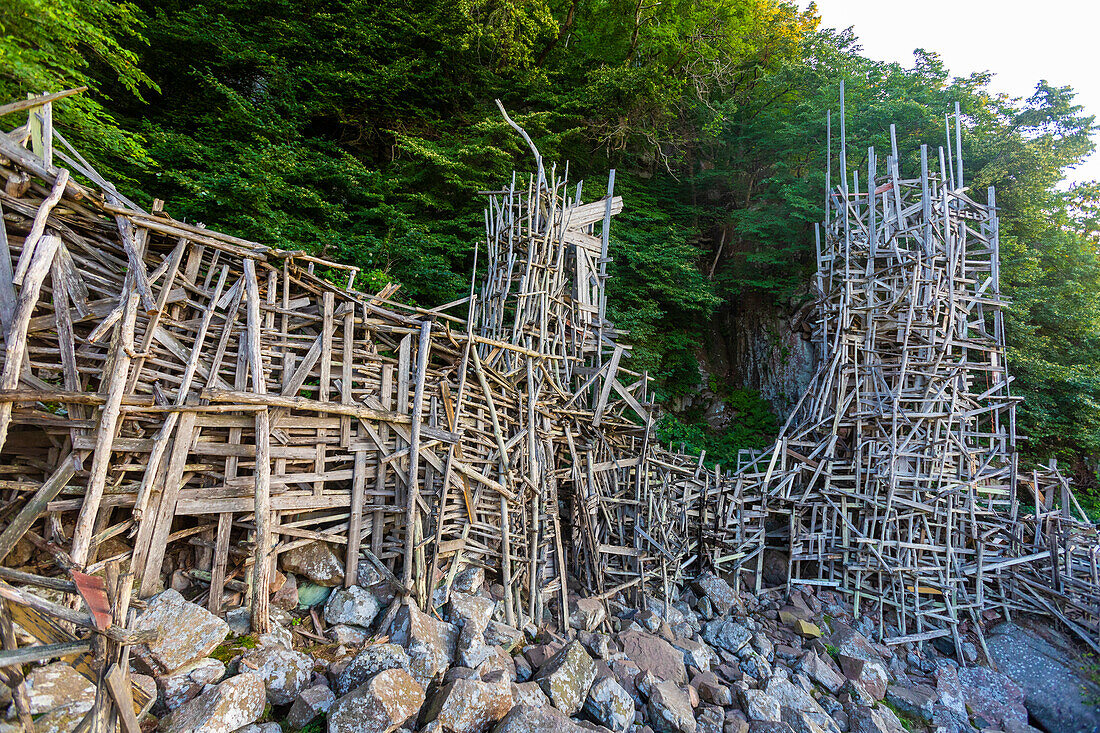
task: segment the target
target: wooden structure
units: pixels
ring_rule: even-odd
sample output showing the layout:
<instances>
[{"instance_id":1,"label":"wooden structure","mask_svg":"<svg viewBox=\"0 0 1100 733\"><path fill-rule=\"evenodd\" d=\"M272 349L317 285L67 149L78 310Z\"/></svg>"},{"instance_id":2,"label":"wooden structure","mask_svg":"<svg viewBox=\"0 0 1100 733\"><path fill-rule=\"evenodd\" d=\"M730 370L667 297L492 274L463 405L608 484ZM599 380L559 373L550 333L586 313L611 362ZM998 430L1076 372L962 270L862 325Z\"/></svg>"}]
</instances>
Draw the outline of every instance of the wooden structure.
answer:
<instances>
[{"instance_id":1,"label":"wooden structure","mask_svg":"<svg viewBox=\"0 0 1100 733\"><path fill-rule=\"evenodd\" d=\"M372 295L355 290L356 270L293 249L262 245L171 218L160 201L146 212L105 181L50 123L49 96L13 105L29 112L29 123L1 136L0 313L4 334L0 405L0 564L33 557L35 574L12 576L8 601L34 603L33 584L67 583L70 570L109 578L116 566L133 575L137 600L163 589L172 573L184 573L194 585L188 596L219 613L245 596L257 631L270 624L267 606L281 555L305 544L325 542L345 557L344 583L355 584L361 557L389 578L400 595L431 609L444 601L455 573L469 564L485 567L503 586L506 619L518 626L556 618L564 629L573 584L604 595L627 589L662 594L705 563L731 572L752 568L763 544L762 502L744 502L734 487L743 479L704 468L700 458L677 454L655 443L647 377L627 370L629 350L604 315L610 223L623 204L613 193L613 172L604 196L584 204L581 186L547 168L532 145L537 171L488 197L483 277L474 276L468 298L428 310L391 301L394 287ZM0 668L19 658L20 650L0 659Z\"/></svg>"},{"instance_id":2,"label":"wooden structure","mask_svg":"<svg viewBox=\"0 0 1100 733\"><path fill-rule=\"evenodd\" d=\"M953 139L934 153L922 145L919 170L904 176L892 126L892 149L884 161L870 148L866 173L848 168L842 106L838 182L829 175L825 221L818 231L817 316L814 337L820 357L819 369L775 445L746 473L768 497L768 512L786 519L787 533L777 546L789 551L792 581L833 585L852 594L857 608L870 601L894 612L900 632L886 644L950 636L960 645L958 622L971 618L980 635L981 611L992 606L1052 614L1064 620L1095 646L1100 642L1100 578L1097 573L1097 534L1056 469L1022 473L1018 465L1015 404L1005 353L996 204L992 188L982 204L966 189L957 109Z\"/></svg>"}]
</instances>

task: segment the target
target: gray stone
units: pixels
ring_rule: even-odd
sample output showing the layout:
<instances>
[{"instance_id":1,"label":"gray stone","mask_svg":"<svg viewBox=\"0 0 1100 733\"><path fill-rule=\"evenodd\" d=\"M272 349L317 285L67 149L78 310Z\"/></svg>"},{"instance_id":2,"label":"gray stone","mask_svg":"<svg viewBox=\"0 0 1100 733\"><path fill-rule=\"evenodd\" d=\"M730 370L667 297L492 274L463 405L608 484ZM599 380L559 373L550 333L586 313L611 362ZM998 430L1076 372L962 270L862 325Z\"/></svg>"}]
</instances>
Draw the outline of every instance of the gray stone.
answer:
<instances>
[{"instance_id":1,"label":"gray stone","mask_svg":"<svg viewBox=\"0 0 1100 733\"><path fill-rule=\"evenodd\" d=\"M267 703L263 679L253 674L245 673L232 677L209 689L179 708L161 723L161 729L167 733L230 733L257 720L263 712Z\"/></svg>"},{"instance_id":2,"label":"gray stone","mask_svg":"<svg viewBox=\"0 0 1100 733\"><path fill-rule=\"evenodd\" d=\"M849 733L907 733L898 718L889 708L880 705L875 707L855 707L849 716Z\"/></svg>"},{"instance_id":3,"label":"gray stone","mask_svg":"<svg viewBox=\"0 0 1100 733\"><path fill-rule=\"evenodd\" d=\"M621 732L626 730L634 720L634 702L629 692L616 682L613 677L607 676L601 678L594 683L589 691L584 709L599 722L613 731Z\"/></svg>"},{"instance_id":4,"label":"gray stone","mask_svg":"<svg viewBox=\"0 0 1100 733\"><path fill-rule=\"evenodd\" d=\"M751 721L748 726L748 733L793 733L792 728L787 724L781 721Z\"/></svg>"},{"instance_id":5,"label":"gray stone","mask_svg":"<svg viewBox=\"0 0 1100 733\"><path fill-rule=\"evenodd\" d=\"M723 618L719 618L708 622L704 625L702 635L704 641L713 647L718 647L731 653L735 654L748 644L753 634L744 624Z\"/></svg>"},{"instance_id":6,"label":"gray stone","mask_svg":"<svg viewBox=\"0 0 1100 733\"><path fill-rule=\"evenodd\" d=\"M158 673L169 673L209 654L228 637L229 627L227 623L199 605L187 601L177 591L169 589L151 598L146 609L138 618L134 627L136 631L155 630L160 633L157 641L135 647L135 653Z\"/></svg>"},{"instance_id":7,"label":"gray stone","mask_svg":"<svg viewBox=\"0 0 1100 733\"><path fill-rule=\"evenodd\" d=\"M719 707L709 705L705 705L696 716L696 733L723 733L724 725L724 711Z\"/></svg>"},{"instance_id":8,"label":"gray stone","mask_svg":"<svg viewBox=\"0 0 1100 733\"><path fill-rule=\"evenodd\" d=\"M830 638L831 643L837 648L838 655L843 655L862 660L882 664L883 658L867 638L854 629L838 622L834 622L836 629Z\"/></svg>"},{"instance_id":9,"label":"gray stone","mask_svg":"<svg viewBox=\"0 0 1100 733\"><path fill-rule=\"evenodd\" d=\"M272 722L266 723L253 723L238 729L233 733L282 733L282 728L279 723Z\"/></svg>"},{"instance_id":10,"label":"gray stone","mask_svg":"<svg viewBox=\"0 0 1100 733\"><path fill-rule=\"evenodd\" d=\"M843 676L861 686L876 701L884 698L889 680L889 676L885 667L880 661L871 661L842 654L838 657Z\"/></svg>"},{"instance_id":11,"label":"gray stone","mask_svg":"<svg viewBox=\"0 0 1100 733\"><path fill-rule=\"evenodd\" d=\"M63 704L34 719L35 733L72 733L83 719L90 705L85 706L82 701L78 703ZM15 725L12 729L14 733L23 733L23 728L16 719ZM4 730L4 726L0 722L0 731Z\"/></svg>"},{"instance_id":12,"label":"gray stone","mask_svg":"<svg viewBox=\"0 0 1100 733\"><path fill-rule=\"evenodd\" d=\"M324 610L324 619L329 625L346 624L365 628L369 628L381 609L381 604L371 591L356 584L347 588L340 588L333 591L326 602Z\"/></svg>"},{"instance_id":13,"label":"gray stone","mask_svg":"<svg viewBox=\"0 0 1100 733\"><path fill-rule=\"evenodd\" d=\"M698 675L692 679L691 684L698 692L700 699L706 702L723 707L731 706L733 701L731 689L720 682L716 674L711 670Z\"/></svg>"},{"instance_id":14,"label":"gray stone","mask_svg":"<svg viewBox=\"0 0 1100 733\"><path fill-rule=\"evenodd\" d=\"M833 694L837 694L844 683L845 679L833 666L829 660L811 651L802 657L797 666L804 673L814 682Z\"/></svg>"},{"instance_id":15,"label":"gray stone","mask_svg":"<svg viewBox=\"0 0 1100 733\"><path fill-rule=\"evenodd\" d=\"M539 669L535 678L555 707L567 715L572 715L579 711L585 701L596 674L595 664L579 641L572 641L559 651Z\"/></svg>"},{"instance_id":16,"label":"gray stone","mask_svg":"<svg viewBox=\"0 0 1100 733\"><path fill-rule=\"evenodd\" d=\"M1011 724L1022 725L1027 724L1028 716L1024 705L1025 695L1023 689L1005 675L985 667L971 667L958 670L958 677L961 687L966 708L972 719L979 723L978 727L997 727L1006 728Z\"/></svg>"},{"instance_id":17,"label":"gray stone","mask_svg":"<svg viewBox=\"0 0 1100 733\"><path fill-rule=\"evenodd\" d=\"M496 649L485 642L483 626L479 626L473 621L469 621L461 627L455 646L455 662L461 666L472 668L477 668L487 662L494 657Z\"/></svg>"},{"instance_id":18,"label":"gray stone","mask_svg":"<svg viewBox=\"0 0 1100 733\"><path fill-rule=\"evenodd\" d=\"M920 684L910 687L895 685L888 685L885 700L895 709L899 710L908 717L931 721L934 706L937 700L937 690L929 685Z\"/></svg>"},{"instance_id":19,"label":"gray stone","mask_svg":"<svg viewBox=\"0 0 1100 733\"><path fill-rule=\"evenodd\" d=\"M484 571L481 567L475 566L468 566L455 575L452 585L452 589L464 593L475 593L480 590L484 584L485 578Z\"/></svg>"},{"instance_id":20,"label":"gray stone","mask_svg":"<svg viewBox=\"0 0 1100 733\"><path fill-rule=\"evenodd\" d=\"M536 682L529 682L513 683L511 687L513 699L515 705L527 705L533 707L551 706L550 700L542 690L541 686Z\"/></svg>"},{"instance_id":21,"label":"gray stone","mask_svg":"<svg viewBox=\"0 0 1100 733\"><path fill-rule=\"evenodd\" d=\"M24 679L30 703L30 714L35 715L41 714L62 706L70 706L82 713L91 708L95 699L95 686L68 664L60 661L41 667L34 668Z\"/></svg>"},{"instance_id":22,"label":"gray stone","mask_svg":"<svg viewBox=\"0 0 1100 733\"><path fill-rule=\"evenodd\" d=\"M512 709L514 702L510 681L499 675L494 681L485 681L474 679L456 679L442 686L433 697L424 717L427 722L436 721L444 730L453 733L482 733L499 721Z\"/></svg>"},{"instance_id":23,"label":"gray stone","mask_svg":"<svg viewBox=\"0 0 1100 733\"><path fill-rule=\"evenodd\" d=\"M225 611L224 618L229 627L230 633L235 636L243 636L249 634L251 630L251 617L249 608L246 605L234 608Z\"/></svg>"},{"instance_id":24,"label":"gray stone","mask_svg":"<svg viewBox=\"0 0 1100 733\"><path fill-rule=\"evenodd\" d=\"M485 642L493 646L500 646L510 651L522 643L524 637L522 632L518 629L502 622L490 620L485 629L484 634Z\"/></svg>"},{"instance_id":25,"label":"gray stone","mask_svg":"<svg viewBox=\"0 0 1100 733\"><path fill-rule=\"evenodd\" d=\"M748 733L749 729L749 722L745 715L741 710L732 707L725 710L725 716L723 728L723 733Z\"/></svg>"},{"instance_id":26,"label":"gray stone","mask_svg":"<svg viewBox=\"0 0 1100 733\"><path fill-rule=\"evenodd\" d=\"M597 599L587 598L589 599L580 599L570 604L569 625L575 629L585 631L595 631L606 618L606 608L603 602Z\"/></svg>"},{"instance_id":27,"label":"gray stone","mask_svg":"<svg viewBox=\"0 0 1100 733\"><path fill-rule=\"evenodd\" d=\"M225 664L213 658L203 658L169 674L158 677L157 682L160 699L169 711L173 711L199 695L207 685L217 683L224 677L226 670Z\"/></svg>"},{"instance_id":28,"label":"gray stone","mask_svg":"<svg viewBox=\"0 0 1100 733\"><path fill-rule=\"evenodd\" d=\"M264 682L268 699L274 705L283 705L292 703L301 691L308 685L312 675L313 659L306 654L280 647L251 650L240 659L240 670L252 672Z\"/></svg>"},{"instance_id":29,"label":"gray stone","mask_svg":"<svg viewBox=\"0 0 1100 733\"><path fill-rule=\"evenodd\" d=\"M426 686L432 680L443 675L454 660L459 629L452 624L437 620L422 612L412 602L407 602L397 614L390 635L391 641L404 647L410 661L410 672L422 686Z\"/></svg>"},{"instance_id":30,"label":"gray stone","mask_svg":"<svg viewBox=\"0 0 1100 733\"><path fill-rule=\"evenodd\" d=\"M339 698L330 709L328 717L328 733L390 733L403 725L407 720L418 712L425 700L424 688L404 669L388 669L377 674L351 692Z\"/></svg>"},{"instance_id":31,"label":"gray stone","mask_svg":"<svg viewBox=\"0 0 1100 733\"><path fill-rule=\"evenodd\" d=\"M739 704L750 721L766 721L781 722L781 707L777 700L762 690L753 689L737 688L737 695Z\"/></svg>"},{"instance_id":32,"label":"gray stone","mask_svg":"<svg viewBox=\"0 0 1100 733\"><path fill-rule=\"evenodd\" d=\"M481 596L452 591L447 609L447 621L461 627L471 625L481 633L483 633L492 617L496 607L496 601Z\"/></svg>"},{"instance_id":33,"label":"gray stone","mask_svg":"<svg viewBox=\"0 0 1100 733\"><path fill-rule=\"evenodd\" d=\"M290 550L279 555L282 570L307 578L313 583L321 586L332 587L342 584L344 579L344 562L327 543L316 541ZM299 587L299 598L302 591Z\"/></svg>"},{"instance_id":34,"label":"gray stone","mask_svg":"<svg viewBox=\"0 0 1100 733\"><path fill-rule=\"evenodd\" d=\"M647 709L650 723L658 733L696 733L697 725L689 698L678 686L669 681L659 680L650 673L645 673L637 685L647 700Z\"/></svg>"},{"instance_id":35,"label":"gray stone","mask_svg":"<svg viewBox=\"0 0 1100 733\"><path fill-rule=\"evenodd\" d=\"M1046 639L1025 628L1006 622L994 627L987 637L987 645L998 670L1010 677L1024 690L1026 709L1040 726L1047 730L1062 733L1082 733L1100 730L1100 706L1092 703L1100 697L1100 689L1081 672L1085 664L1076 655L1070 642L1052 629L1044 629Z\"/></svg>"},{"instance_id":36,"label":"gray stone","mask_svg":"<svg viewBox=\"0 0 1100 733\"><path fill-rule=\"evenodd\" d=\"M694 667L701 672L706 672L710 670L715 657L711 649L706 644L689 638L685 639L681 638L671 642L674 647L682 652L685 664Z\"/></svg>"},{"instance_id":37,"label":"gray stone","mask_svg":"<svg viewBox=\"0 0 1100 733\"><path fill-rule=\"evenodd\" d=\"M347 664L337 677L333 690L337 696L345 695L378 673L390 669L403 669L410 672L411 663L406 651L399 645L392 643L385 643L367 646Z\"/></svg>"},{"instance_id":38,"label":"gray stone","mask_svg":"<svg viewBox=\"0 0 1100 733\"><path fill-rule=\"evenodd\" d=\"M617 637L626 657L632 661L643 671L651 672L659 679L666 680L678 685L686 683L687 679L683 653L664 640L648 633L634 630L621 633Z\"/></svg>"},{"instance_id":39,"label":"gray stone","mask_svg":"<svg viewBox=\"0 0 1100 733\"><path fill-rule=\"evenodd\" d=\"M371 636L370 630L357 626L345 624L338 624L331 627L326 631L326 635L336 643L342 645L358 646L366 643Z\"/></svg>"},{"instance_id":40,"label":"gray stone","mask_svg":"<svg viewBox=\"0 0 1100 733\"><path fill-rule=\"evenodd\" d=\"M708 599L713 609L720 615L727 615L733 608L740 608L740 601L737 594L727 582L711 572L707 572L695 579L692 586L699 595Z\"/></svg>"},{"instance_id":41,"label":"gray stone","mask_svg":"<svg viewBox=\"0 0 1100 733\"><path fill-rule=\"evenodd\" d=\"M515 706L493 730L493 733L582 733L585 730L553 707L534 707L522 704Z\"/></svg>"},{"instance_id":42,"label":"gray stone","mask_svg":"<svg viewBox=\"0 0 1100 733\"><path fill-rule=\"evenodd\" d=\"M321 714L326 713L330 710L336 699L335 693L325 685L316 685L305 689L298 695L286 716L286 722L293 728L302 728Z\"/></svg>"}]
</instances>

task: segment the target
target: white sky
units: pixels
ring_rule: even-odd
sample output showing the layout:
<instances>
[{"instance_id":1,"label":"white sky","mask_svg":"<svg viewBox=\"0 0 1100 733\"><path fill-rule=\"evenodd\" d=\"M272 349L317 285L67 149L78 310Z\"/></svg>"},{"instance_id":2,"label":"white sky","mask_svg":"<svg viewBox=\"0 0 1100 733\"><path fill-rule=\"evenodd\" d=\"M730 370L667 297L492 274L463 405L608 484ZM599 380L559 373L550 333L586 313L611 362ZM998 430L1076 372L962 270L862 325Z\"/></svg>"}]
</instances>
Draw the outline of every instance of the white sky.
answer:
<instances>
[{"instance_id":1,"label":"white sky","mask_svg":"<svg viewBox=\"0 0 1100 733\"><path fill-rule=\"evenodd\" d=\"M1100 116L1100 0L1046 0L1038 4L1032 0L922 0L918 3L905 3L888 0L817 0L817 6L824 26L841 29L853 26L867 57L913 65L913 49L922 48L939 53L950 72L957 77L985 69L994 73L991 89L1024 98L1030 96L1040 78L1058 86L1070 85L1078 93L1074 101L1084 106L1086 113ZM1100 179L1100 154L1096 154L1068 175L1071 180ZM799 5L807 8L809 0L800 0Z\"/></svg>"}]
</instances>

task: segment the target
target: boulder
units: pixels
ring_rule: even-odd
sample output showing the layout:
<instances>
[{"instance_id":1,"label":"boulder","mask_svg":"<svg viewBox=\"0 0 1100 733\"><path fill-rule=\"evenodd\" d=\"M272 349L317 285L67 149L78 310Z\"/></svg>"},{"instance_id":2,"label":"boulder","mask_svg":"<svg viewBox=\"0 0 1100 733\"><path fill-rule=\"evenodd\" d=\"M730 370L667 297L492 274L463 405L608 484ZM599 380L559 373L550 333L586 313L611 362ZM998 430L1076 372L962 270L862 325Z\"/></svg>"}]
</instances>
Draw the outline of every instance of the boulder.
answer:
<instances>
[{"instance_id":1,"label":"boulder","mask_svg":"<svg viewBox=\"0 0 1100 733\"><path fill-rule=\"evenodd\" d=\"M749 721L766 721L781 722L781 708L779 702L763 690L754 689L738 688L737 693L738 701Z\"/></svg>"},{"instance_id":2,"label":"boulder","mask_svg":"<svg viewBox=\"0 0 1100 733\"><path fill-rule=\"evenodd\" d=\"M455 661L458 665L471 668L478 668L495 656L496 649L485 642L484 637L484 627L478 626L475 622L471 621L463 625L459 632L455 648Z\"/></svg>"},{"instance_id":3,"label":"boulder","mask_svg":"<svg viewBox=\"0 0 1100 733\"><path fill-rule=\"evenodd\" d=\"M470 624L482 633L491 619L497 604L493 600L481 596L457 592L452 592L448 603L447 614L448 621L460 627Z\"/></svg>"},{"instance_id":4,"label":"boulder","mask_svg":"<svg viewBox=\"0 0 1100 733\"><path fill-rule=\"evenodd\" d=\"M529 682L513 683L511 687L514 705L527 705L531 707L538 707L551 706L549 699L543 691L538 682Z\"/></svg>"},{"instance_id":5,"label":"boulder","mask_svg":"<svg viewBox=\"0 0 1100 733\"><path fill-rule=\"evenodd\" d=\"M388 669L379 673L349 693L336 700L328 713L328 733L390 733L400 727L419 711L425 700L424 688L404 669Z\"/></svg>"},{"instance_id":6,"label":"boulder","mask_svg":"<svg viewBox=\"0 0 1100 733\"><path fill-rule=\"evenodd\" d=\"M58 661L42 667L35 668L24 678L28 695L31 715L38 715L62 706L69 706L83 714L94 705L96 691L94 685L67 663Z\"/></svg>"},{"instance_id":7,"label":"boulder","mask_svg":"<svg viewBox=\"0 0 1100 733\"><path fill-rule=\"evenodd\" d=\"M347 588L340 588L333 591L325 604L324 613L325 622L331 625L344 624L366 628L370 627L381 609L381 604L371 591L356 584Z\"/></svg>"},{"instance_id":8,"label":"boulder","mask_svg":"<svg viewBox=\"0 0 1100 733\"><path fill-rule=\"evenodd\" d=\"M881 705L872 708L859 706L855 707L849 717L849 733L906 733L906 730L895 714L887 707Z\"/></svg>"},{"instance_id":9,"label":"boulder","mask_svg":"<svg viewBox=\"0 0 1100 733\"><path fill-rule=\"evenodd\" d=\"M836 629L830 639L832 645L836 647L838 655L843 655L862 660L882 664L884 660L868 639L857 631L839 622L833 622Z\"/></svg>"},{"instance_id":10,"label":"boulder","mask_svg":"<svg viewBox=\"0 0 1100 733\"><path fill-rule=\"evenodd\" d=\"M603 725L613 731L619 732L626 731L634 720L634 702L629 692L619 684L613 677L605 676L597 680L590 689L584 707L585 711Z\"/></svg>"},{"instance_id":11,"label":"boulder","mask_svg":"<svg viewBox=\"0 0 1100 733\"><path fill-rule=\"evenodd\" d=\"M882 700L885 696L889 678L885 666L879 661L872 661L841 654L838 660L844 677L854 682L864 689L874 700Z\"/></svg>"},{"instance_id":12,"label":"boulder","mask_svg":"<svg viewBox=\"0 0 1100 733\"><path fill-rule=\"evenodd\" d=\"M1043 729L1068 733L1082 733L1100 730L1100 707L1094 703L1100 695L1097 685L1081 672L1085 664L1078 657L1071 642L1052 629L1044 629L1045 639L1033 631L1006 621L994 627L986 638L989 652L998 669L1016 682L1024 691L1024 704L1028 712Z\"/></svg>"},{"instance_id":13,"label":"boulder","mask_svg":"<svg viewBox=\"0 0 1100 733\"><path fill-rule=\"evenodd\" d=\"M970 667L960 669L957 674L967 712L980 728L995 727L1007 729L1012 725L1026 725L1029 719L1024 703L1025 697L1024 690L1005 675L985 667Z\"/></svg>"},{"instance_id":14,"label":"boulder","mask_svg":"<svg viewBox=\"0 0 1100 733\"><path fill-rule=\"evenodd\" d=\"M72 733L84 718L89 708L80 703L71 703L55 708L34 719L35 733ZM15 724L11 730L15 733L25 733L23 728L16 719ZM7 730L0 721L0 731Z\"/></svg>"},{"instance_id":15,"label":"boulder","mask_svg":"<svg viewBox=\"0 0 1100 733\"><path fill-rule=\"evenodd\" d=\"M157 641L135 647L135 654L156 672L162 674L172 672L196 660L207 656L228 637L229 629L228 623L201 606L187 601L177 591L169 589L149 599L146 609L138 618L134 627L137 631L155 630L160 633Z\"/></svg>"},{"instance_id":16,"label":"boulder","mask_svg":"<svg viewBox=\"0 0 1100 733\"><path fill-rule=\"evenodd\" d=\"M327 543L316 541L289 550L279 555L280 563L283 571L308 578L314 584L326 587L332 587L343 584L345 563Z\"/></svg>"},{"instance_id":17,"label":"boulder","mask_svg":"<svg viewBox=\"0 0 1100 733\"><path fill-rule=\"evenodd\" d=\"M534 707L522 704L515 706L493 730L492 733L585 733L581 727L553 707Z\"/></svg>"},{"instance_id":18,"label":"boulder","mask_svg":"<svg viewBox=\"0 0 1100 733\"><path fill-rule=\"evenodd\" d=\"M337 677L334 686L334 691L337 696L345 695L378 673L390 669L398 669L411 670L411 662L405 650L399 645L392 643L384 643L367 646L347 664Z\"/></svg>"},{"instance_id":19,"label":"boulder","mask_svg":"<svg viewBox=\"0 0 1100 733\"><path fill-rule=\"evenodd\" d=\"M713 609L720 615L728 615L730 611L741 606L739 597L732 587L724 580L711 572L707 572L695 579L692 586L700 598L704 597L708 599Z\"/></svg>"},{"instance_id":20,"label":"boulder","mask_svg":"<svg viewBox=\"0 0 1100 733\"><path fill-rule=\"evenodd\" d=\"M357 626L345 624L338 624L331 627L326 631L326 635L338 645L351 646L358 646L364 644L370 639L371 635L370 631L364 628Z\"/></svg>"},{"instance_id":21,"label":"boulder","mask_svg":"<svg viewBox=\"0 0 1100 733\"><path fill-rule=\"evenodd\" d=\"M169 711L173 711L199 695L208 684L216 684L225 676L226 668L224 663L212 658L203 658L157 679L159 697Z\"/></svg>"},{"instance_id":22,"label":"boulder","mask_svg":"<svg viewBox=\"0 0 1100 733\"><path fill-rule=\"evenodd\" d=\"M674 647L682 652L685 664L693 667L702 672L708 672L715 657L710 647L703 643L689 638L682 638L671 641Z\"/></svg>"},{"instance_id":23,"label":"boulder","mask_svg":"<svg viewBox=\"0 0 1100 733\"><path fill-rule=\"evenodd\" d=\"M257 720L262 714L267 703L264 681L255 674L245 673L227 679L179 708L160 724L161 730L167 733L192 733L199 731L206 733L230 733Z\"/></svg>"},{"instance_id":24,"label":"boulder","mask_svg":"<svg viewBox=\"0 0 1100 733\"><path fill-rule=\"evenodd\" d=\"M280 647L269 647L250 651L240 659L240 669L254 674L263 680L269 701L274 705L283 705L292 703L301 691L309 684L314 663L311 657L303 653Z\"/></svg>"},{"instance_id":25,"label":"boulder","mask_svg":"<svg viewBox=\"0 0 1100 733\"><path fill-rule=\"evenodd\" d=\"M720 707L709 705L705 705L699 712L696 717L696 733L723 733L724 725L724 711Z\"/></svg>"},{"instance_id":26,"label":"boulder","mask_svg":"<svg viewBox=\"0 0 1100 733\"><path fill-rule=\"evenodd\" d=\"M297 592L298 599L296 608L299 610L308 610L316 606L326 603L334 589L331 587L322 585L306 580L298 583Z\"/></svg>"},{"instance_id":27,"label":"boulder","mask_svg":"<svg viewBox=\"0 0 1100 733\"><path fill-rule=\"evenodd\" d=\"M731 653L735 654L748 644L752 637L752 633L744 624L724 618L719 618L707 622L703 627L702 636L704 641L713 647L718 647Z\"/></svg>"},{"instance_id":28,"label":"boulder","mask_svg":"<svg viewBox=\"0 0 1100 733\"><path fill-rule=\"evenodd\" d=\"M620 633L617 638L626 657L636 664L641 670L650 672L659 679L666 680L678 685L686 684L687 678L683 653L664 640L651 634L633 630Z\"/></svg>"},{"instance_id":29,"label":"boulder","mask_svg":"<svg viewBox=\"0 0 1100 733\"><path fill-rule=\"evenodd\" d=\"M444 730L453 733L482 733L499 721L510 711L514 704L514 700L510 682L499 674L492 682L473 679L456 679L442 686L435 694L425 714L425 722L436 721Z\"/></svg>"},{"instance_id":30,"label":"boulder","mask_svg":"<svg viewBox=\"0 0 1100 733\"><path fill-rule=\"evenodd\" d=\"M715 673L711 671L707 671L698 675L692 680L691 684L698 692L700 699L705 702L723 707L727 707L733 704L732 692L729 687L721 683Z\"/></svg>"},{"instance_id":31,"label":"boulder","mask_svg":"<svg viewBox=\"0 0 1100 733\"><path fill-rule=\"evenodd\" d=\"M808 676L811 680L831 693L837 694L844 683L845 679L834 667L830 660L822 657L811 651L802 657L797 667Z\"/></svg>"},{"instance_id":32,"label":"boulder","mask_svg":"<svg viewBox=\"0 0 1100 733\"><path fill-rule=\"evenodd\" d=\"M523 633L518 629L502 622L489 620L484 632L484 639L488 645L504 647L509 652L523 642Z\"/></svg>"},{"instance_id":33,"label":"boulder","mask_svg":"<svg viewBox=\"0 0 1100 733\"><path fill-rule=\"evenodd\" d=\"M430 681L443 675L454 660L459 629L452 624L437 620L419 610L410 600L398 612L392 627L390 639L405 648L409 659L409 671L422 687L427 685Z\"/></svg>"},{"instance_id":34,"label":"boulder","mask_svg":"<svg viewBox=\"0 0 1100 733\"><path fill-rule=\"evenodd\" d=\"M539 669L535 678L555 707L567 715L572 715L579 711L585 701L596 674L595 664L579 641L572 641L559 651Z\"/></svg>"},{"instance_id":35,"label":"boulder","mask_svg":"<svg viewBox=\"0 0 1100 733\"><path fill-rule=\"evenodd\" d=\"M602 600L591 598L578 600L571 604L569 619L569 623L572 628L583 631L595 631L606 618L606 608Z\"/></svg>"},{"instance_id":36,"label":"boulder","mask_svg":"<svg viewBox=\"0 0 1100 733\"><path fill-rule=\"evenodd\" d=\"M484 584L485 578L484 571L481 567L475 566L468 566L455 575L452 585L452 590L470 594L478 592Z\"/></svg>"},{"instance_id":37,"label":"boulder","mask_svg":"<svg viewBox=\"0 0 1100 733\"><path fill-rule=\"evenodd\" d=\"M669 681L657 679L653 674L646 672L638 683L639 690L647 697L647 710L651 726L659 733L696 733L697 724L694 716L693 707L688 696L680 687Z\"/></svg>"},{"instance_id":38,"label":"boulder","mask_svg":"<svg viewBox=\"0 0 1100 733\"><path fill-rule=\"evenodd\" d=\"M937 690L929 685L920 684L910 687L895 685L888 685L885 699L888 704L908 717L928 721L932 721L933 709L937 701Z\"/></svg>"},{"instance_id":39,"label":"boulder","mask_svg":"<svg viewBox=\"0 0 1100 733\"><path fill-rule=\"evenodd\" d=\"M732 707L725 710L725 717L723 727L723 733L748 733L750 724L745 715L741 710Z\"/></svg>"},{"instance_id":40,"label":"boulder","mask_svg":"<svg viewBox=\"0 0 1100 733\"><path fill-rule=\"evenodd\" d=\"M286 721L289 726L296 729L304 727L320 715L329 711L336 700L335 694L326 685L315 685L305 689L298 695L286 716Z\"/></svg>"}]
</instances>

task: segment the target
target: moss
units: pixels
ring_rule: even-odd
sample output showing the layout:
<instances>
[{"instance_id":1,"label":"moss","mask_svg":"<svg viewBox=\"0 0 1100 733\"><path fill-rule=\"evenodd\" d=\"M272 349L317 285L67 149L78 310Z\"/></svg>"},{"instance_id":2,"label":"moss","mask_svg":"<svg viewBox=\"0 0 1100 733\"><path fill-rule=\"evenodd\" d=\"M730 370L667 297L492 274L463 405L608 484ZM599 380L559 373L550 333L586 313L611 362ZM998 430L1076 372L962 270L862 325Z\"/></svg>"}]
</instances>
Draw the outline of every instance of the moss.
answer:
<instances>
[{"instance_id":1,"label":"moss","mask_svg":"<svg viewBox=\"0 0 1100 733\"><path fill-rule=\"evenodd\" d=\"M906 714L890 703L883 699L879 704L891 710L899 720L906 731L914 731L919 729L923 726L920 721Z\"/></svg>"},{"instance_id":2,"label":"moss","mask_svg":"<svg viewBox=\"0 0 1100 733\"><path fill-rule=\"evenodd\" d=\"M250 634L242 636L231 637L214 649L209 656L220 661L224 664L228 664L234 657L246 650L254 649L258 646L256 637Z\"/></svg>"}]
</instances>

